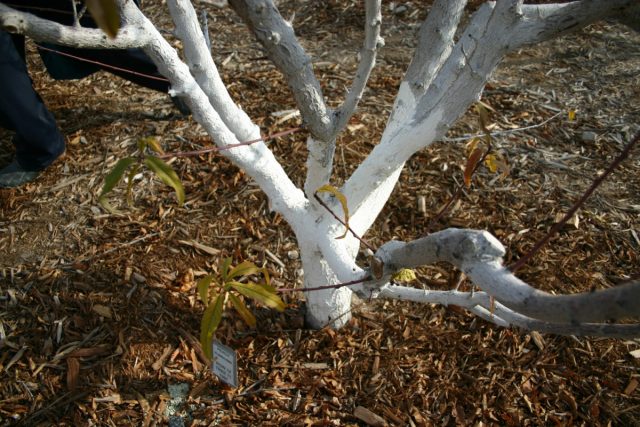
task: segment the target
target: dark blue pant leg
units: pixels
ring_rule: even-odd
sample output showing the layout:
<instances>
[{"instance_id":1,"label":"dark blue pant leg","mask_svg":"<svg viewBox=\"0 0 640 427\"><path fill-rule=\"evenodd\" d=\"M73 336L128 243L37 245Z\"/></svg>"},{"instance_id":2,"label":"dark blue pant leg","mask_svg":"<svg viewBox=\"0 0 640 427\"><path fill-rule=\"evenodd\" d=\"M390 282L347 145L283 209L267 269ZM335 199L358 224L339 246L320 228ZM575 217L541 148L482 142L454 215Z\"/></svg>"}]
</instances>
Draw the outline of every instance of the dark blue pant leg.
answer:
<instances>
[{"instance_id":1,"label":"dark blue pant leg","mask_svg":"<svg viewBox=\"0 0 640 427\"><path fill-rule=\"evenodd\" d=\"M42 100L35 91L28 73L24 59L19 50L23 48L24 39L16 40L9 34L0 30L0 125L16 132L14 143L16 147L16 160L25 170L42 170L51 164L64 150L64 138L56 126L55 118L47 109ZM18 45L13 42L18 40Z\"/></svg>"}]
</instances>

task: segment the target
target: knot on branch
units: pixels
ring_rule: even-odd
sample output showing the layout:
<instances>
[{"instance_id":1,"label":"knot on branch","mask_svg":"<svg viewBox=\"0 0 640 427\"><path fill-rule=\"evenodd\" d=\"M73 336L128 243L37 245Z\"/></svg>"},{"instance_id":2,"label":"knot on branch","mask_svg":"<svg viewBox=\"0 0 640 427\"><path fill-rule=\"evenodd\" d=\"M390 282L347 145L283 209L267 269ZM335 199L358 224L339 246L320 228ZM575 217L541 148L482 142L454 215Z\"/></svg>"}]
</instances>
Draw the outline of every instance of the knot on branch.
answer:
<instances>
[{"instance_id":1,"label":"knot on branch","mask_svg":"<svg viewBox=\"0 0 640 427\"><path fill-rule=\"evenodd\" d=\"M506 253L505 249L501 242L496 239L493 235L486 231L465 230L464 234L452 253L453 257L465 263L472 262L470 263L484 262L501 261Z\"/></svg>"}]
</instances>

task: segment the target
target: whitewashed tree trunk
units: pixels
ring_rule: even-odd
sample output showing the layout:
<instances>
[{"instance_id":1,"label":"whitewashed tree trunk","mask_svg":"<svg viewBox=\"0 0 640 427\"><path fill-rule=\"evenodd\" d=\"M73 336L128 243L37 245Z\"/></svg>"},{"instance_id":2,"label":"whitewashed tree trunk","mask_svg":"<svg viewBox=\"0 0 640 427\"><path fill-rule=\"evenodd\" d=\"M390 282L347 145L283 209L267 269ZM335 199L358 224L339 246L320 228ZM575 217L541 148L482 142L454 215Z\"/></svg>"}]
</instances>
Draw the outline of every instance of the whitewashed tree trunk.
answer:
<instances>
[{"instance_id":1,"label":"whitewashed tree trunk","mask_svg":"<svg viewBox=\"0 0 640 427\"><path fill-rule=\"evenodd\" d=\"M604 291L559 297L540 292L519 280L502 265L503 245L485 231L449 229L412 242L389 242L376 251L374 267L355 264L360 242L352 236L336 240L345 230L313 197L317 188L331 182L336 136L343 130L358 105L375 62L377 48L382 47L380 0L365 0L364 40L356 75L341 107L329 109L309 58L295 36L292 25L282 18L272 0L229 0L263 46L271 60L285 76L309 133L308 143L307 176L303 189L296 187L264 143L224 150L224 155L250 175L270 199L271 208L283 215L295 233L301 251L305 288L333 285L373 276L368 282L355 286L306 292L308 326L319 328L328 325L339 329L349 320L352 291L366 298L388 298L463 306L484 319L502 326L512 325L556 333L619 336L640 336L639 324L606 324L607 320L640 315L640 284L636 282ZM415 55L405 75L381 140L340 189L348 201L352 228L357 235L364 235L381 211L394 188L405 162L415 153L443 137L446 131L479 97L494 68L507 53L577 29L599 19L613 17L637 28L638 0L583 0L565 4L523 5L522 0L504 0L484 3L462 29L460 24L466 0L435 0L420 30ZM8 31L25 34L37 40L72 46L111 48L142 47L171 83L171 94L184 98L194 116L220 147L260 138L259 129L230 96L216 68L189 0L166 0L176 26L176 34L183 41L185 62L131 0L119 0L125 24L115 39L109 39L99 30L59 25L0 4L0 26ZM430 291L389 284L390 276L401 267L415 267L445 260L463 271L482 292ZM322 196L334 213L341 213L341 206L332 197Z\"/></svg>"}]
</instances>

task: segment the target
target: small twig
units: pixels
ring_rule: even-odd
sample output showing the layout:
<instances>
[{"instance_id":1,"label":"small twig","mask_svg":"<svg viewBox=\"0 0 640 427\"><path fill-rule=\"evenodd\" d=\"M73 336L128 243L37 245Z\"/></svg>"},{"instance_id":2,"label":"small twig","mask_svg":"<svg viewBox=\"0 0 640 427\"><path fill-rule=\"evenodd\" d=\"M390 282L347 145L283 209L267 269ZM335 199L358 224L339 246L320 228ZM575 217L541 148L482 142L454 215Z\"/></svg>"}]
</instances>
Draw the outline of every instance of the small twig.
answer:
<instances>
[{"instance_id":1,"label":"small twig","mask_svg":"<svg viewBox=\"0 0 640 427\"><path fill-rule=\"evenodd\" d=\"M358 284L363 283L372 279L371 275L366 275L364 278L358 279L352 281L340 283L338 284L307 288L277 288L276 290L279 292L304 292L317 291L331 289L337 289L342 287L354 285Z\"/></svg>"},{"instance_id":2,"label":"small twig","mask_svg":"<svg viewBox=\"0 0 640 427\"><path fill-rule=\"evenodd\" d=\"M456 202L463 190L463 186L458 183L457 189L451 197L435 216L429 223L426 228L425 235L429 234L436 224L444 215L449 209L455 200ZM476 164L471 174L472 177L477 170L491 152L492 148L490 142L488 148L483 155ZM489 136L486 133L485 136Z\"/></svg>"},{"instance_id":3,"label":"small twig","mask_svg":"<svg viewBox=\"0 0 640 427\"><path fill-rule=\"evenodd\" d=\"M584 203L604 180L609 176L618 165L628 157L632 148L640 139L640 131L632 139L624 148L618 156L601 175L596 178L580 198L565 215L560 222L556 223L546 235L542 239L538 240L532 249L525 255L508 267L514 273L530 260L536 252L537 252L570 220L575 213Z\"/></svg>"},{"instance_id":4,"label":"small twig","mask_svg":"<svg viewBox=\"0 0 640 427\"><path fill-rule=\"evenodd\" d=\"M520 128L513 129L493 132L488 135L492 136L496 136L515 133L523 132L528 130L537 128L543 126L549 122L560 116L563 112L561 111L540 123ZM440 141L447 142L455 142L464 141L473 138L478 138L486 135L484 132L483 133L473 134L469 134L458 137L449 138L447 137L442 138Z\"/></svg>"},{"instance_id":5,"label":"small twig","mask_svg":"<svg viewBox=\"0 0 640 427\"><path fill-rule=\"evenodd\" d=\"M184 157L197 156L213 152L222 151L234 148L251 145L259 142L266 141L297 132L303 128L297 127L288 130L272 134L256 139L235 144L230 144L223 147L215 146L193 151L181 152L167 153L158 157L165 159L165 158Z\"/></svg>"},{"instance_id":6,"label":"small twig","mask_svg":"<svg viewBox=\"0 0 640 427\"><path fill-rule=\"evenodd\" d=\"M209 51L210 53L211 51L211 42L208 29L208 25L207 12L205 9L201 9L199 18L201 28L205 41L207 47Z\"/></svg>"},{"instance_id":7,"label":"small twig","mask_svg":"<svg viewBox=\"0 0 640 427\"><path fill-rule=\"evenodd\" d=\"M80 17L79 17L75 0L74 0L72 1L71 2L73 11L74 19L74 27L79 27L81 26L80 21Z\"/></svg>"},{"instance_id":8,"label":"small twig","mask_svg":"<svg viewBox=\"0 0 640 427\"><path fill-rule=\"evenodd\" d=\"M17 422L17 425L27 426L28 425L34 425L35 421L48 414L51 417L55 417L60 414L55 413L62 407L71 404L83 398L91 393L91 390L85 390L77 392L67 392L46 406L33 413L26 418Z\"/></svg>"},{"instance_id":9,"label":"small twig","mask_svg":"<svg viewBox=\"0 0 640 427\"><path fill-rule=\"evenodd\" d=\"M345 316L351 313L352 312L352 308L349 308L349 309L339 315L335 318L334 319L330 319L327 323L323 325L321 329L322 329L328 326Z\"/></svg>"},{"instance_id":10,"label":"small twig","mask_svg":"<svg viewBox=\"0 0 640 427\"><path fill-rule=\"evenodd\" d=\"M148 239L162 234L162 231L153 233L140 237L128 242L121 244L103 252L102 253L93 255L83 259L77 260L59 265L60 268L67 268L79 263L87 262L99 257L102 257L120 249L124 247L133 245Z\"/></svg>"},{"instance_id":11,"label":"small twig","mask_svg":"<svg viewBox=\"0 0 640 427\"><path fill-rule=\"evenodd\" d=\"M351 227L332 211L329 206L325 204L317 194L318 192L314 193L314 197L320 204L322 206L339 222L346 227L349 232L357 239L369 249L375 253L376 249L352 230Z\"/></svg>"}]
</instances>

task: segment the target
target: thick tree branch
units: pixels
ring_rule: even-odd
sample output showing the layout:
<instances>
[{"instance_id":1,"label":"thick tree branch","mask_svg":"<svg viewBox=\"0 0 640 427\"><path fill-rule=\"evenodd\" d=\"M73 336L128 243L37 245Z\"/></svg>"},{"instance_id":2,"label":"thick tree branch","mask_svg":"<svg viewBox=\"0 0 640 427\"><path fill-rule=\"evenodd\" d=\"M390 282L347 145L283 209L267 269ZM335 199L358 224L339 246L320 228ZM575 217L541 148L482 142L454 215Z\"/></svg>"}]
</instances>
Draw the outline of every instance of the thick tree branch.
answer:
<instances>
[{"instance_id":1,"label":"thick tree branch","mask_svg":"<svg viewBox=\"0 0 640 427\"><path fill-rule=\"evenodd\" d=\"M369 227L386 202L399 176L404 163L417 151L428 146L446 133L447 129L480 95L490 73L504 54L495 38L508 38L509 26L505 26L507 2L500 2L503 6L497 12L491 3L484 3L473 17L467 28L425 92L417 100L406 84L399 94L395 104L407 109L397 114L385 131L380 142L346 182L342 190L349 202L349 209L353 216L354 227L360 234ZM473 58L477 58L478 65L472 64Z\"/></svg>"},{"instance_id":2,"label":"thick tree branch","mask_svg":"<svg viewBox=\"0 0 640 427\"><path fill-rule=\"evenodd\" d=\"M246 141L255 139L260 137L260 132L258 126L254 125L246 114L232 99L223 82L211 55L205 36L199 26L197 16L190 0L169 0L168 6L176 27L176 34L183 42L185 58L196 81L206 94L210 103L239 141Z\"/></svg>"},{"instance_id":3,"label":"thick tree branch","mask_svg":"<svg viewBox=\"0 0 640 427\"><path fill-rule=\"evenodd\" d=\"M381 11L381 0L365 0L365 35L363 47L360 53L360 59L353 82L342 105L335 111L333 122L333 128L334 136L338 134L344 128L355 111L365 89L366 84L375 65L378 48L385 43L380 36L382 18Z\"/></svg>"},{"instance_id":4,"label":"thick tree branch","mask_svg":"<svg viewBox=\"0 0 640 427\"><path fill-rule=\"evenodd\" d=\"M121 49L142 47L150 41L148 36L135 21L130 21L118 31L118 36L114 39L109 38L102 30L98 29L62 25L36 16L26 12L22 12L0 3L0 28L11 33L25 34L37 41L52 43L80 48L92 48ZM125 2L123 6L123 13L137 7L131 2Z\"/></svg>"},{"instance_id":5,"label":"thick tree branch","mask_svg":"<svg viewBox=\"0 0 640 427\"><path fill-rule=\"evenodd\" d=\"M311 133L318 139L327 141L332 139L332 112L325 103L320 85L314 73L311 60L297 40L292 26L280 14L277 8L271 0L231 0L229 3L248 25L267 52L268 56L277 68L284 74L292 94Z\"/></svg>"},{"instance_id":6,"label":"thick tree branch","mask_svg":"<svg viewBox=\"0 0 640 427\"><path fill-rule=\"evenodd\" d=\"M307 140L308 155L306 164L307 170L304 186L305 193L308 199L313 200L313 195L317 189L329 182L332 174L335 149L335 139L324 141L319 140L310 135Z\"/></svg>"},{"instance_id":7,"label":"thick tree branch","mask_svg":"<svg viewBox=\"0 0 640 427\"><path fill-rule=\"evenodd\" d=\"M563 4L523 5L521 11L522 17L516 31L513 32L512 49L550 39L569 32L575 31L596 21L615 16L622 16L638 12L638 0L582 0Z\"/></svg>"},{"instance_id":8,"label":"thick tree branch","mask_svg":"<svg viewBox=\"0 0 640 427\"><path fill-rule=\"evenodd\" d=\"M543 26L545 19L523 18L521 0L505 0L498 2L484 3L476 12L470 22L426 91L417 100L407 87L399 92L395 105L412 106L396 116L394 122L389 124L379 144L346 182L342 191L349 202L349 209L353 216L354 229L361 233L368 228L384 205L397 180L405 161L417 151L428 146L444 135L450 125L454 123L481 94L487 80L504 55L526 43L536 40L538 32L551 34L552 30ZM618 11L621 6L631 4L631 0L615 0L611 2L591 0L585 0L578 3L570 3L572 10L579 5L584 5L588 12L577 14L579 18L591 22L599 13L603 14L610 7ZM565 18L573 22L577 19L563 12L557 19ZM568 31L569 27L563 27L563 31Z\"/></svg>"},{"instance_id":9,"label":"thick tree branch","mask_svg":"<svg viewBox=\"0 0 640 427\"><path fill-rule=\"evenodd\" d=\"M485 292L470 292L427 290L395 285L388 285L382 287L375 296L379 298L388 298L407 301L447 305L455 305L466 309L487 321L503 327L515 326L525 329L561 335L603 336L621 338L632 338L640 336L640 324L622 324L588 323L580 324L547 322L522 315L511 310L499 302L491 300L491 296ZM362 298L368 297L368 293L362 292Z\"/></svg>"},{"instance_id":10,"label":"thick tree branch","mask_svg":"<svg viewBox=\"0 0 640 427\"><path fill-rule=\"evenodd\" d=\"M425 93L438 71L449 56L454 45L454 37L466 4L468 0L436 0L433 5L427 17L421 26L418 35L418 43L413 57L402 82L388 123L388 129L392 130L397 125L405 123L408 113L414 111L416 101Z\"/></svg>"},{"instance_id":11,"label":"thick tree branch","mask_svg":"<svg viewBox=\"0 0 640 427\"><path fill-rule=\"evenodd\" d=\"M333 161L335 149L335 136L344 129L355 110L361 98L372 70L374 66L378 47L383 44L380 34L381 18L381 7L380 0L365 0L366 11L365 22L365 38L360 60L353 82L342 105L331 114L331 139L327 140L316 139L312 134L308 140L307 146L309 151L307 163L307 176L305 182L305 193L310 200L312 195L320 186L329 183L333 168Z\"/></svg>"},{"instance_id":12,"label":"thick tree branch","mask_svg":"<svg viewBox=\"0 0 640 427\"><path fill-rule=\"evenodd\" d=\"M305 191L308 197L319 187L329 182L332 171L336 135L345 127L358 104L375 63L377 48L382 42L380 36L381 15L380 0L366 0L365 38L360 61L352 84L342 105L334 111L326 105L319 83L314 73L311 60L296 39L292 26L281 15L271 0L257 2L256 0L231 0L230 4L245 21L266 50L269 57L286 78L304 121L311 133L308 143L309 155L307 163L307 177L305 183Z\"/></svg>"},{"instance_id":13,"label":"thick tree branch","mask_svg":"<svg viewBox=\"0 0 640 427\"><path fill-rule=\"evenodd\" d=\"M487 232L471 230L448 229L408 243L393 241L381 247L376 254L384 264L386 278L400 268L411 268L443 261L453 264L466 274L473 283L485 291L506 307L521 315L546 322L576 324L620 319L640 316L640 282L635 282L608 289L570 295L553 295L533 288L520 280L502 265L502 257L505 253L503 245Z\"/></svg>"},{"instance_id":14,"label":"thick tree branch","mask_svg":"<svg viewBox=\"0 0 640 427\"><path fill-rule=\"evenodd\" d=\"M314 74L311 60L297 40L291 24L282 17L272 0L231 0L230 4L239 15L243 18L276 66L285 76L302 116L315 139L321 141L333 141L338 132L344 127L353 113L361 97L374 64L377 48L382 43L379 36L381 20L381 0L366 0L365 39L360 61L353 83L342 106L334 111L325 104L320 84Z\"/></svg>"}]
</instances>

